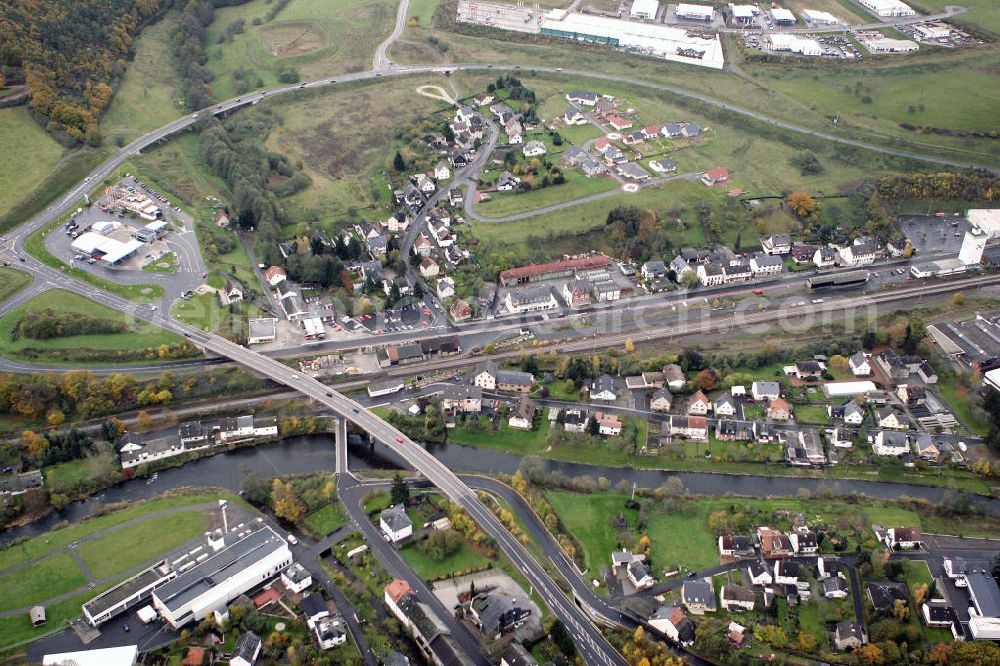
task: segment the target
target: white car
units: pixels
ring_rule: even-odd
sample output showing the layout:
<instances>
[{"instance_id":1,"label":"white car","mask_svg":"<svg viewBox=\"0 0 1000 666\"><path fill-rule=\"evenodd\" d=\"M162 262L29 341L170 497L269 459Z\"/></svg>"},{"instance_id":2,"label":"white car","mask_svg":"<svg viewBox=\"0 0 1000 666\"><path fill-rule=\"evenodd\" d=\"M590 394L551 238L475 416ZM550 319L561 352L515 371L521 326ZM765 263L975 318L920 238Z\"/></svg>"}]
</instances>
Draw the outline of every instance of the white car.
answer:
<instances>
[{"instance_id":1,"label":"white car","mask_svg":"<svg viewBox=\"0 0 1000 666\"><path fill-rule=\"evenodd\" d=\"M295 536L291 534L287 534L287 540L289 544L293 545L297 545L297 540Z\"/></svg>"}]
</instances>

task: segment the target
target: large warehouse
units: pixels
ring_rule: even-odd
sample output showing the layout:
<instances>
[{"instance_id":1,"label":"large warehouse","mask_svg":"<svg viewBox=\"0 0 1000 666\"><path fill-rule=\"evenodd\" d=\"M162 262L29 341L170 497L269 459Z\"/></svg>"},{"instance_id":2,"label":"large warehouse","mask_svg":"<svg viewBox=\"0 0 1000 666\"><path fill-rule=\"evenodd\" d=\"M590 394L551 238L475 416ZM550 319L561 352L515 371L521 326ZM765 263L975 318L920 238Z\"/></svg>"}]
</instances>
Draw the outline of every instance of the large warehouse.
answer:
<instances>
[{"instance_id":1,"label":"large warehouse","mask_svg":"<svg viewBox=\"0 0 1000 666\"><path fill-rule=\"evenodd\" d=\"M127 258L144 246L140 240L131 239L125 242L119 241L95 232L86 232L74 240L71 245L72 249L77 252L92 257L98 257L103 261L109 264L114 265Z\"/></svg>"},{"instance_id":2,"label":"large warehouse","mask_svg":"<svg viewBox=\"0 0 1000 666\"><path fill-rule=\"evenodd\" d=\"M773 33L767 36L767 41L770 49L774 51L785 51L797 53L806 56L820 56L823 52L821 45L814 39L801 38L792 34L782 33Z\"/></svg>"},{"instance_id":3,"label":"large warehouse","mask_svg":"<svg viewBox=\"0 0 1000 666\"><path fill-rule=\"evenodd\" d=\"M714 18L714 9L712 6L700 5L696 5L685 3L679 3L676 7L675 12L676 18L687 20L693 20L711 22Z\"/></svg>"},{"instance_id":4,"label":"large warehouse","mask_svg":"<svg viewBox=\"0 0 1000 666\"><path fill-rule=\"evenodd\" d=\"M207 556L180 572L176 578L153 591L153 605L168 624L175 628L203 619L217 610L223 611L229 602L273 577L292 564L293 558L285 540L267 526Z\"/></svg>"},{"instance_id":5,"label":"large warehouse","mask_svg":"<svg viewBox=\"0 0 1000 666\"><path fill-rule=\"evenodd\" d=\"M656 16L658 10L659 4L658 0L634 0L630 10L630 18L642 20L653 20Z\"/></svg>"},{"instance_id":6,"label":"large warehouse","mask_svg":"<svg viewBox=\"0 0 1000 666\"><path fill-rule=\"evenodd\" d=\"M626 49L630 51L668 60L704 66L716 69L723 69L724 57L718 35L704 36L690 34L686 29L566 12L562 10L552 10L541 25L541 34L575 40L602 43Z\"/></svg>"},{"instance_id":7,"label":"large warehouse","mask_svg":"<svg viewBox=\"0 0 1000 666\"><path fill-rule=\"evenodd\" d=\"M910 7L899 0L858 0L859 3L875 15L883 18L904 17L916 16L916 12Z\"/></svg>"}]
</instances>

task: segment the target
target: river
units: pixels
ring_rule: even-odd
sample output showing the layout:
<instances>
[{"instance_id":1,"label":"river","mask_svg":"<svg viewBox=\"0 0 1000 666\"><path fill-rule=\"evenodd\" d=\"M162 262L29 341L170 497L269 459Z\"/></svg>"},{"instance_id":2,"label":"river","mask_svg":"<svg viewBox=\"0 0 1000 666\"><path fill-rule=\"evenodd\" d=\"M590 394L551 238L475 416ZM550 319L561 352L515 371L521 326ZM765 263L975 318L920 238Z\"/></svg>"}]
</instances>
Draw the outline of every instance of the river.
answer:
<instances>
[{"instance_id":1,"label":"river","mask_svg":"<svg viewBox=\"0 0 1000 666\"><path fill-rule=\"evenodd\" d=\"M0 537L3 543L22 536L34 536L47 531L61 521L75 522L89 515L101 504L138 501L180 487L222 487L237 493L244 478L251 473L265 477L312 473L335 468L334 451L331 436L313 435L287 439L281 442L239 449L190 462L183 466L160 471L155 480L141 477L127 481L87 499L72 503L60 511L54 511L31 523L4 531ZM802 489L814 492L829 490L837 494L863 493L871 497L890 500L905 496L939 502L947 491L943 488L908 484L798 477L725 475L702 472L672 472L601 467L576 463L544 460L540 462L547 472L560 471L568 477L583 475L608 478L614 486L622 480L649 488L659 487L669 477L679 478L690 492L701 495L794 496ZM513 474L521 464L522 457L500 451L453 444L434 444L427 447L439 459L457 472ZM404 468L403 459L379 443L373 449L356 442L349 447L349 464L352 469ZM975 503L979 511L1000 517L1000 500L977 497Z\"/></svg>"}]
</instances>

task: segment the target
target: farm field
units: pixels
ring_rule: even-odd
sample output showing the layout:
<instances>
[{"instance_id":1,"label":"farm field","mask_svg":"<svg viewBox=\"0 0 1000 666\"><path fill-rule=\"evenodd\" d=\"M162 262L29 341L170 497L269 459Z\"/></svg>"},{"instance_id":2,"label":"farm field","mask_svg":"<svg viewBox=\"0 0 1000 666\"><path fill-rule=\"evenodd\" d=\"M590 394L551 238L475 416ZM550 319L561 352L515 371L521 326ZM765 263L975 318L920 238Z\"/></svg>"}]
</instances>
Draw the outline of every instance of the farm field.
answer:
<instances>
[{"instance_id":1,"label":"farm field","mask_svg":"<svg viewBox=\"0 0 1000 666\"><path fill-rule=\"evenodd\" d=\"M62 147L33 119L24 105L12 108L0 109L0 145L4 146L0 154L0 180L4 185L0 190L0 215L6 213L17 203L24 198L42 182L55 166L63 153Z\"/></svg>"},{"instance_id":2,"label":"farm field","mask_svg":"<svg viewBox=\"0 0 1000 666\"><path fill-rule=\"evenodd\" d=\"M132 321L124 314L98 304L84 297L62 290L50 290L36 296L12 311L0 321L0 353L13 358L23 358L36 361L57 361L65 358L66 350L135 351L184 342L181 337L140 321ZM25 316L38 313L49 309L61 313L83 314L113 322L123 322L129 325L128 332L109 334L78 335L45 339L14 339L14 331L19 321Z\"/></svg>"},{"instance_id":3,"label":"farm field","mask_svg":"<svg viewBox=\"0 0 1000 666\"><path fill-rule=\"evenodd\" d=\"M610 177L589 178L578 172L565 169L563 173L566 179L566 183L517 194L499 192L491 193L491 199L476 206L476 212L485 217L500 217L538 209L545 206L574 200L597 193L620 188L619 184ZM559 156L550 158L557 161Z\"/></svg>"},{"instance_id":4,"label":"farm field","mask_svg":"<svg viewBox=\"0 0 1000 666\"><path fill-rule=\"evenodd\" d=\"M395 17L396 4L387 0L365 0L361 2L346 0L293 0L270 21L266 18L273 5L265 0L254 0L243 5L219 8L208 31L207 68L217 76L213 88L216 99L226 99L256 88L279 84L278 73L282 68L293 68L302 80L339 73L358 71L369 68L376 45L391 32ZM227 29L240 19L244 22L242 30L233 34L230 41L224 39Z\"/></svg>"}]
</instances>

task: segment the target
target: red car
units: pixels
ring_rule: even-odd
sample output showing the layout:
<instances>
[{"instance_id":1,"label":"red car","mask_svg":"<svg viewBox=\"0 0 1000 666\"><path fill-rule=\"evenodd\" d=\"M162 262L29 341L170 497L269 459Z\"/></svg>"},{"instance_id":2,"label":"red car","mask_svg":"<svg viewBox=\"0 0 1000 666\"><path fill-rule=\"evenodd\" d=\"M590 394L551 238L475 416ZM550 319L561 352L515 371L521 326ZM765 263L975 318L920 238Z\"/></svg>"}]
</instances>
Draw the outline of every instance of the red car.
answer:
<instances>
[{"instance_id":1,"label":"red car","mask_svg":"<svg viewBox=\"0 0 1000 666\"><path fill-rule=\"evenodd\" d=\"M756 295L760 296L763 295L764 291L760 289L756 289L753 293Z\"/></svg>"},{"instance_id":2,"label":"red car","mask_svg":"<svg viewBox=\"0 0 1000 666\"><path fill-rule=\"evenodd\" d=\"M397 436L395 439L397 443L401 443L400 444L404 442L403 438L401 436Z\"/></svg>"}]
</instances>

